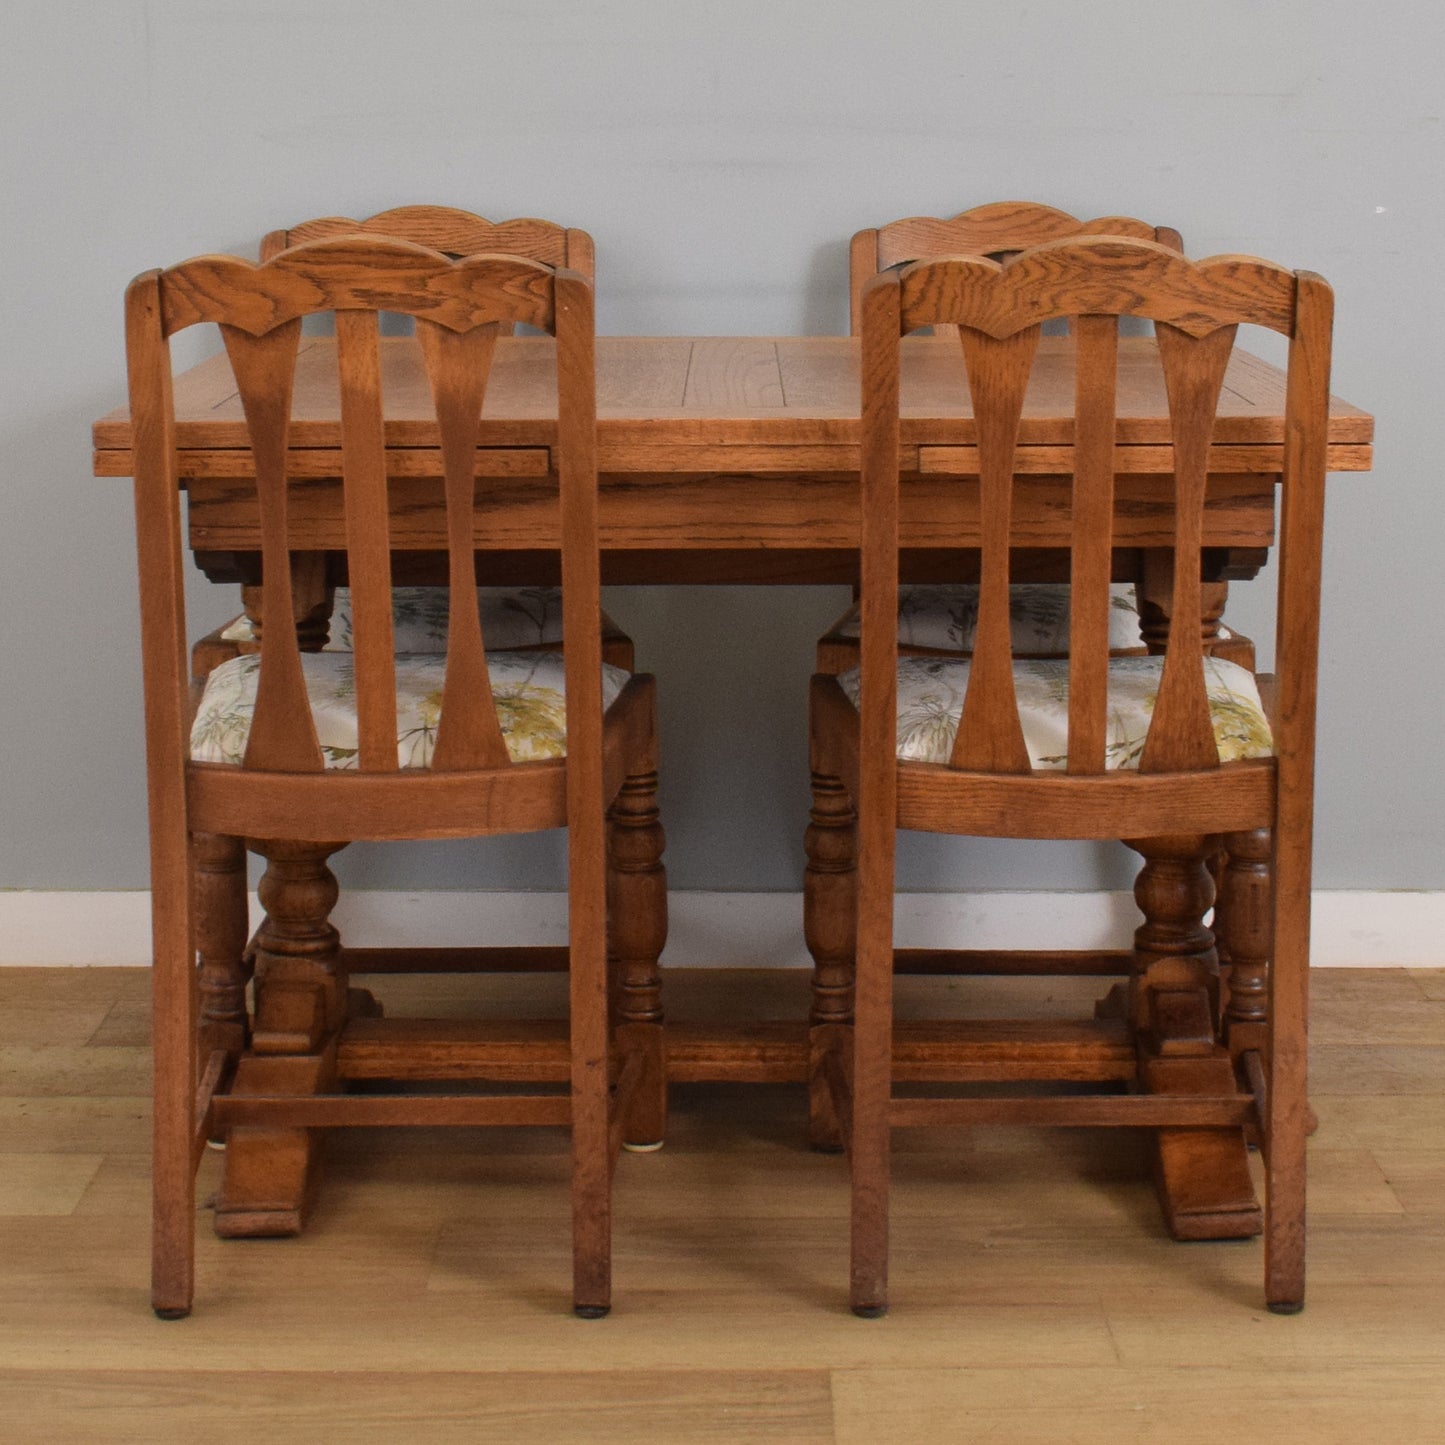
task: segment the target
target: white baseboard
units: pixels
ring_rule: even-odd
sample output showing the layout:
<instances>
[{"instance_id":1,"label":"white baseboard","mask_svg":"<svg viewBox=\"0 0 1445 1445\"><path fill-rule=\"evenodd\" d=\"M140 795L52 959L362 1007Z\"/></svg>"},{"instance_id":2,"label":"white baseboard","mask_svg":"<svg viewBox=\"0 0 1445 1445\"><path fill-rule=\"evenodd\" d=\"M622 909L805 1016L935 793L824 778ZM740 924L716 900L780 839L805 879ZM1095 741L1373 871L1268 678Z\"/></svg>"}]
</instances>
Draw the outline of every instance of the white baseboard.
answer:
<instances>
[{"instance_id":1,"label":"white baseboard","mask_svg":"<svg viewBox=\"0 0 1445 1445\"><path fill-rule=\"evenodd\" d=\"M1040 948L1104 948L1126 946L1138 918L1131 893L990 892L971 894L903 894L898 899L896 936L901 947ZM561 944L566 940L565 895L556 893L355 891L343 895L334 918L345 939L355 946L502 944ZM146 965L149 961L149 895L145 892L0 891L0 965L46 966ZM1445 891L1321 891L1314 895L1312 953L1315 966L1445 967ZM674 891L670 896L670 937L664 960L674 966L797 967L809 963L802 939L801 894Z\"/></svg>"}]
</instances>

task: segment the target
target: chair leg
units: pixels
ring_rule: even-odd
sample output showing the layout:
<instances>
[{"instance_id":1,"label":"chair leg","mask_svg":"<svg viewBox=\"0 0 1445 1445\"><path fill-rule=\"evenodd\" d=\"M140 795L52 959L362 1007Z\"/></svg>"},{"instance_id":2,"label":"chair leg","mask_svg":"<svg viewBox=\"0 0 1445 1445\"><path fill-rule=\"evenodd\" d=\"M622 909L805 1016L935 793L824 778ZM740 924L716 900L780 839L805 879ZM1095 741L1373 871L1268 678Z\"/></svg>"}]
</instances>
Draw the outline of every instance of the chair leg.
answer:
<instances>
[{"instance_id":1,"label":"chair leg","mask_svg":"<svg viewBox=\"0 0 1445 1445\"><path fill-rule=\"evenodd\" d=\"M1268 828L1241 832L1225 836L1224 864L1218 876L1219 891L1215 914L1215 931L1221 942L1221 962L1227 965L1227 990L1222 1019L1222 1035L1242 1087L1251 1087L1246 1055L1254 1055L1265 1068L1268 1046L1268 970L1272 948L1272 835ZM1252 1147L1261 1144L1260 1130L1249 1124L1245 1134Z\"/></svg>"},{"instance_id":2,"label":"chair leg","mask_svg":"<svg viewBox=\"0 0 1445 1445\"><path fill-rule=\"evenodd\" d=\"M825 1057L836 1049L853 1019L856 951L857 877L856 810L840 779L816 772L812 774L813 805L804 841L807 859L804 877L804 935L813 962L809 1041L809 1140L812 1148L825 1152L841 1152L845 1145L825 1069Z\"/></svg>"},{"instance_id":3,"label":"chair leg","mask_svg":"<svg viewBox=\"0 0 1445 1445\"><path fill-rule=\"evenodd\" d=\"M667 935L666 875L661 860L665 840L656 805L657 772L645 771L628 775L608 813L608 867L609 957L617 980L615 1007L618 1048L624 1057L635 1054L641 1058L641 1072L628 1104L623 1127L623 1148L644 1153L660 1148L665 1135L667 1084L659 960Z\"/></svg>"},{"instance_id":4,"label":"chair leg","mask_svg":"<svg viewBox=\"0 0 1445 1445\"><path fill-rule=\"evenodd\" d=\"M250 1033L246 994L253 966L246 954L249 932L246 884L246 854L242 839L221 835L199 834L192 837L194 931L199 962L200 1004L200 1057L202 1065L211 1052L219 1050L236 1059L245 1049Z\"/></svg>"},{"instance_id":5,"label":"chair leg","mask_svg":"<svg viewBox=\"0 0 1445 1445\"><path fill-rule=\"evenodd\" d=\"M1223 1017L1225 1039L1236 1065L1244 1052L1265 1049L1268 1019L1268 971L1272 947L1272 834L1267 828L1230 834L1225 838L1227 858L1220 882L1222 908L1217 907L1216 931L1221 926L1229 961L1228 998Z\"/></svg>"},{"instance_id":6,"label":"chair leg","mask_svg":"<svg viewBox=\"0 0 1445 1445\"><path fill-rule=\"evenodd\" d=\"M611 1180L614 1161L606 923L607 887L605 822L599 813L586 837L576 821L569 831L569 997L570 1001L571 1193L573 1236L573 1312L586 1319L606 1316L611 1305Z\"/></svg>"},{"instance_id":7,"label":"chair leg","mask_svg":"<svg viewBox=\"0 0 1445 1445\"><path fill-rule=\"evenodd\" d=\"M850 1306L855 1314L869 1319L883 1315L888 1307L888 1276L894 962L893 942L894 862L896 805L887 784L892 776L870 789L866 775L860 788L859 865L857 899L857 960L849 1130L852 1232ZM887 806L879 806L880 792Z\"/></svg>"},{"instance_id":8,"label":"chair leg","mask_svg":"<svg viewBox=\"0 0 1445 1445\"><path fill-rule=\"evenodd\" d=\"M1307 843L1303 849L1278 846L1275 851L1274 953L1269 973L1268 1008L1268 1077L1264 1146L1266 1181L1265 1269L1267 1306L1274 1313L1291 1314L1303 1309L1305 1296L1306 1195L1306 1151L1310 1122L1307 1098L1309 911L1309 860Z\"/></svg>"},{"instance_id":9,"label":"chair leg","mask_svg":"<svg viewBox=\"0 0 1445 1445\"><path fill-rule=\"evenodd\" d=\"M1215 836L1206 864L1213 887L1213 914L1210 926L1213 934L1219 973L1220 1007L1222 1016L1228 1005L1230 983L1229 950L1230 936L1228 914L1231 903L1231 890L1226 884L1229 856L1226 836Z\"/></svg>"},{"instance_id":10,"label":"chair leg","mask_svg":"<svg viewBox=\"0 0 1445 1445\"><path fill-rule=\"evenodd\" d=\"M572 1127L573 1311L582 1318L601 1318L609 1312L611 1303L611 1188L612 1156L610 1142L608 1072L604 1053L599 1066L579 1070L574 1066L572 1097Z\"/></svg>"},{"instance_id":11,"label":"chair leg","mask_svg":"<svg viewBox=\"0 0 1445 1445\"><path fill-rule=\"evenodd\" d=\"M152 1006L153 1064L152 1177L152 1309L162 1319L178 1319L190 1314L194 1289L195 1229L195 1167L194 1142L197 1072L197 991L192 942L184 843L173 858L152 862L153 930Z\"/></svg>"},{"instance_id":12,"label":"chair leg","mask_svg":"<svg viewBox=\"0 0 1445 1445\"><path fill-rule=\"evenodd\" d=\"M886 939L886 950L860 938L856 1017L854 1026L850 1132L851 1216L850 1306L854 1314L871 1319L886 1314L888 1303L889 1206L891 1134L890 1122L892 1043L892 938ZM865 892L860 898L860 915L865 917L870 901Z\"/></svg>"},{"instance_id":13,"label":"chair leg","mask_svg":"<svg viewBox=\"0 0 1445 1445\"><path fill-rule=\"evenodd\" d=\"M345 844L258 840L251 845L268 860L258 893L267 916L258 934L256 953L256 1014L251 1047L238 1066L231 1092L238 1095L300 1095L329 1092L337 1086L334 1044L346 1020L349 1003L346 977L339 960L340 936L328 919L339 892L326 860ZM222 1237L269 1237L300 1233L314 1192L322 1130L249 1126L230 1130L224 1175L215 1210L215 1230Z\"/></svg>"}]
</instances>

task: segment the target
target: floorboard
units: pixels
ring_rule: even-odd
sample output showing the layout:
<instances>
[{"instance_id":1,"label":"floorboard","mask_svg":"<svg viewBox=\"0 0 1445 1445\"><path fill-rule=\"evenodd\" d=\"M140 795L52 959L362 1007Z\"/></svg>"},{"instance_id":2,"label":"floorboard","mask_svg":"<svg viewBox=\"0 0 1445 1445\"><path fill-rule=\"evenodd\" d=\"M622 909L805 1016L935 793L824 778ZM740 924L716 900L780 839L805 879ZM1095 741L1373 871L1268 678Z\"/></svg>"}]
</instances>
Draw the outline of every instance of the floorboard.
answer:
<instances>
[{"instance_id":1,"label":"floorboard","mask_svg":"<svg viewBox=\"0 0 1445 1445\"><path fill-rule=\"evenodd\" d=\"M676 1088L666 1149L621 1159L616 1188L616 1309L605 1322L570 1316L566 1139L550 1130L344 1130L330 1142L324 1191L308 1235L295 1241L218 1241L200 1219L197 1310L189 1321L161 1324L146 1309L149 1115L145 973L125 969L0 969L0 1414L7 1439L29 1441L450 1441L867 1442L1201 1442L1268 1435L1295 1442L1445 1440L1445 972L1418 970L1323 970L1315 975L1309 1308L1293 1319L1263 1311L1259 1241L1180 1245L1166 1237L1152 1196L1146 1140L1127 1131L906 1130L894 1153L893 1311L884 1321L858 1321L845 1311L847 1196L843 1161L805 1149L800 1088L687 1085ZM922 1018L965 1007L988 1017L1067 1014L1098 991L1098 981L902 979L902 1008ZM505 988L498 1012L521 1015L557 1004L563 979L372 978L391 1015L462 1016ZM800 976L680 974L669 980L674 1017L793 1018L807 1001ZM202 1163L202 1215L221 1164L213 1152Z\"/></svg>"}]
</instances>

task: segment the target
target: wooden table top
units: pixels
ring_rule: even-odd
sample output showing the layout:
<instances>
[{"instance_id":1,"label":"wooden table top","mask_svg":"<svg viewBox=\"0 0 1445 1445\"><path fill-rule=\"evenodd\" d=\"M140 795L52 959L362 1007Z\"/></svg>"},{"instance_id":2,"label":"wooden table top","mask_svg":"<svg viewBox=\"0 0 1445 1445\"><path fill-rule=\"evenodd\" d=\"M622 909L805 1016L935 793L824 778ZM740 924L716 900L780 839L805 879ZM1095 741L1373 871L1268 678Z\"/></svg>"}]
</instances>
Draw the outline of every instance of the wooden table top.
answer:
<instances>
[{"instance_id":1,"label":"wooden table top","mask_svg":"<svg viewBox=\"0 0 1445 1445\"><path fill-rule=\"evenodd\" d=\"M712 468L856 471L858 442L858 343L850 337L597 338L599 462L603 471L677 471ZM965 470L975 433L957 340L920 337L904 341L902 405L904 464L927 470ZM499 344L483 413L481 440L483 448L544 448L555 438L555 352L550 337L505 339ZM1227 374L1213 443L1219 471L1277 471L1283 435L1284 374L1280 369L1236 349ZM188 475L243 475L248 458L242 408L224 353L176 377L177 435ZM1152 338L1122 339L1118 391L1118 445L1143 451L1120 456L1121 471L1167 470L1168 416L1161 370ZM1070 443L1074 348L1068 337L1045 337L1027 398L1020 436L1020 471L1060 471L1060 457L1047 452ZM387 446L424 451L437 445L427 388L416 344L411 338L387 338L382 343ZM298 360L291 443L294 452L340 445L334 343L319 337L304 339ZM1370 468L1373 417L1344 401L1331 402L1330 470L1361 471ZM94 423L96 475L131 476L129 412L121 407ZM516 470L528 474L546 458L517 456ZM319 475L334 460L317 456L306 470Z\"/></svg>"}]
</instances>

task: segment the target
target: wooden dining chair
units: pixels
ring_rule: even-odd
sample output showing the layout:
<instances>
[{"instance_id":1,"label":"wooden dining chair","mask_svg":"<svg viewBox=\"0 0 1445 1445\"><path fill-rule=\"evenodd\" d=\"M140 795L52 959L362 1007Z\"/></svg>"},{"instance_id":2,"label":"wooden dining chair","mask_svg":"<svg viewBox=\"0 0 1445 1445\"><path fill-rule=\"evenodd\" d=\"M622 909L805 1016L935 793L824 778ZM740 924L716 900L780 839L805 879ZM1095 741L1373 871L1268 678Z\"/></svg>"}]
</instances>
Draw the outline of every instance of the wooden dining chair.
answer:
<instances>
[{"instance_id":1,"label":"wooden dining chair","mask_svg":"<svg viewBox=\"0 0 1445 1445\"><path fill-rule=\"evenodd\" d=\"M419 205L393 208L362 220L337 216L315 218L265 234L259 251L264 263L294 245L352 235L391 238L429 247L456 259L481 252L510 254L578 272L595 284L595 247L587 231L536 218L495 221L468 211L443 206ZM241 840L216 837L199 840L201 925L198 941L203 956L201 1022L204 1052L218 1046L238 1055L250 1034L246 995L250 976L245 861ZM561 590L557 587L483 585L477 590L489 651L547 650L562 646ZM351 597L340 574L345 557L312 554L293 563L293 622L305 651L350 651ZM447 589L433 586L393 587L395 640L397 652L440 652L446 650ZM262 623L263 588L242 586L243 613L199 640L192 649L192 676L201 683L220 662L258 650ZM602 660L630 672L635 670L635 651L631 637L604 611L602 618ZM379 973L390 971L391 955L373 952L367 968ZM652 1013L661 1017L657 987L638 986L633 995L650 992ZM498 335L512 335L513 323L498 324ZM665 917L658 916L651 929L665 933Z\"/></svg>"},{"instance_id":2,"label":"wooden dining chair","mask_svg":"<svg viewBox=\"0 0 1445 1445\"><path fill-rule=\"evenodd\" d=\"M455 259L479 253L510 254L579 272L595 285L595 247L588 232L533 217L497 222L471 212L444 206L419 205L393 208L362 220L336 216L320 217L266 233L260 245L260 260L265 263L293 245L353 235L395 239L429 247ZM480 593L481 606L497 619L495 647L553 646L560 642L559 599L554 588L540 609L524 595L539 590L491 586ZM306 585L297 587L297 623L306 650L344 649L346 594L319 558ZM248 612L200 640L193 651L193 671L202 678L219 662L255 647L260 630L261 588L242 588ZM445 646L445 604L426 597L424 588L397 588L398 606L432 613L441 623L405 650L432 651ZM604 614L604 660L631 671L636 666L630 638ZM538 612L537 626L516 639L501 636L509 611L521 616ZM395 622L404 633L418 631L401 612ZM331 617L339 590L342 618ZM512 335L514 325L500 326L498 335Z\"/></svg>"},{"instance_id":3,"label":"wooden dining chair","mask_svg":"<svg viewBox=\"0 0 1445 1445\"><path fill-rule=\"evenodd\" d=\"M1153 241L1183 253L1183 241L1178 230L1119 215L1087 220L1036 202L1008 201L980 205L948 218L913 216L856 232L850 244L849 280L851 332L859 335L862 290L874 274L903 263L939 255L980 255L1000 260L1033 246L1074 237L1105 234ZM905 583L900 590L900 643L907 654L970 653L977 608L977 585L962 580L946 584ZM1016 656L1059 656L1068 646L1068 583L1047 580L1047 562L1035 577L1016 577L1011 602ZM1147 590L1141 607L1137 594L1138 566L1116 577L1111 597L1111 648L1120 656L1136 650L1163 651L1171 618L1155 599L1167 596L1167 584ZM1201 625L1209 651L1252 668L1253 644L1221 623L1228 584L1216 583L1206 587ZM858 612L855 606L840 617L820 640L817 651L819 672L843 671L857 663ZM933 328L934 335L956 339L957 328L941 324Z\"/></svg>"},{"instance_id":4,"label":"wooden dining chair","mask_svg":"<svg viewBox=\"0 0 1445 1445\"><path fill-rule=\"evenodd\" d=\"M1154 242L1102 237L1049 242L1006 261L959 257L921 261L871 279L862 295L862 669L812 679L811 768L856 811L856 829L835 829L832 903L854 920L856 967L837 979L850 1012L819 1041L814 1070L848 1141L852 1182L851 1307L864 1316L886 1310L890 1133L896 1127L953 1123L1144 1126L1193 1144L1256 1129L1266 1165L1265 1294L1272 1311L1294 1312L1304 1300L1305 1066L1315 700L1332 293L1318 276L1235 255L1193 263ZM1122 1015L1071 1024L964 1020L912 1030L892 1020L895 829L994 837L1122 840L1146 859L1136 894L1143 910ZM1114 521L1116 364L1121 314L1154 321L1173 435L1174 587L1182 615L1199 605L1211 428L1238 324L1256 324L1289 337L1275 672L1270 679L1206 654L1197 628L1174 628L1163 657L1109 657L1108 592ZM900 338L935 322L959 327L979 456L980 601L977 643L969 660L898 656ZM1073 417L1070 646L1067 661L1018 661L1009 646L1010 512L1017 447L1034 441L1023 400L1043 323L1074 317L1079 361ZM1203 925L1175 926L1208 910L1207 860L1221 839L1249 863L1225 882L1248 905L1228 911L1232 945L1267 967L1268 1011L1261 1026L1221 1015L1214 939ZM936 1097L924 1084L1024 1082L1017 1094ZM1228 1035L1235 1027L1257 1030L1233 1059ZM1068 1091L1038 1095L1044 1080ZM1078 1091L1110 1082L1119 1092Z\"/></svg>"},{"instance_id":5,"label":"wooden dining chair","mask_svg":"<svg viewBox=\"0 0 1445 1445\"><path fill-rule=\"evenodd\" d=\"M1121 215L1086 220L1037 202L1006 201L981 205L947 218L912 216L855 233L850 246L850 311L852 332L859 335L862 289L880 271L935 255L981 255L998 261L1040 244L1101 233L1154 242L1183 253L1179 231ZM839 797L815 790L813 825L808 831L807 931L814 960L813 1027L836 1022L842 997L837 984L837 957L851 948L851 936L830 901L834 828L851 816ZM902 580L898 600L899 651L906 656L969 656L974 649L979 603L977 569L955 556L946 565L958 579L950 582ZM1110 654L1116 657L1163 652L1175 617L1166 558L1117 549L1109 594L1108 627ZM1015 658L1056 658L1068 655L1070 584L1056 579L1067 560L1041 552L1016 556L1009 595L1011 642ZM1198 625L1207 652L1253 669L1254 643L1222 621L1229 583L1215 580L1203 584ZM816 671L836 675L858 665L861 616L856 600L825 632L816 645ZM815 1148L841 1148L823 1093L814 1088L809 1128ZM957 327L941 322L930 329L956 357ZM940 971L938 956L909 956L900 967ZM1210 866L1221 877L1228 859L1221 853Z\"/></svg>"},{"instance_id":6,"label":"wooden dining chair","mask_svg":"<svg viewBox=\"0 0 1445 1445\"><path fill-rule=\"evenodd\" d=\"M212 255L138 277L127 292L127 342L135 463L153 898L154 1149L153 1308L164 1318L186 1315L193 1299L194 1169L207 1136L228 1136L227 1165L265 1192L303 1177L323 1128L362 1125L563 1125L571 1132L575 1310L591 1317L610 1303L610 1173L620 1140L655 1123L662 1062L657 1029L616 1009L616 941L634 915L656 913L661 869L638 872L607 811L631 786L648 790L655 773L654 681L604 665L600 650L592 286L581 274L508 255L457 260L409 243L355 236L294 246L263 265ZM339 845L314 839L414 839L503 835L564 827L568 833L570 1019L560 1024L478 1023L468 1031L356 1016L347 985L347 959L327 918L337 893L324 860ZM266 615L292 616L294 549L288 524L288 423L302 318L334 312L340 396L340 463L355 629L352 654L303 653L293 627L264 628L258 652L217 667L198 697L187 676L180 494L169 353L171 336L203 322L217 324L238 383L254 460ZM480 416L496 336L518 321L555 335L558 359L557 478L566 653L488 654L473 582L474 468ZM378 311L411 315L432 393L444 465L451 612L444 656L397 656L394 645ZM258 1010L251 1044L224 1096L225 1051L198 1056L196 838L245 838L269 863L260 890L270 918L257 943ZM502 1094L345 1093L348 1078L502 1082Z\"/></svg>"}]
</instances>

